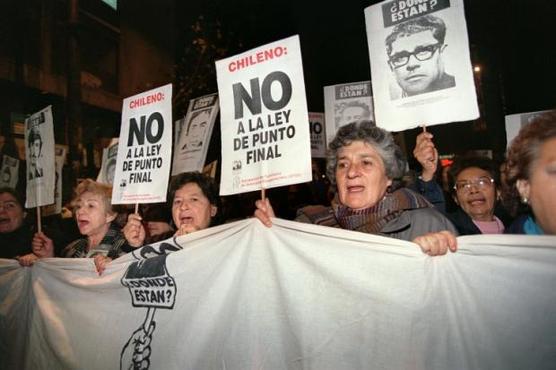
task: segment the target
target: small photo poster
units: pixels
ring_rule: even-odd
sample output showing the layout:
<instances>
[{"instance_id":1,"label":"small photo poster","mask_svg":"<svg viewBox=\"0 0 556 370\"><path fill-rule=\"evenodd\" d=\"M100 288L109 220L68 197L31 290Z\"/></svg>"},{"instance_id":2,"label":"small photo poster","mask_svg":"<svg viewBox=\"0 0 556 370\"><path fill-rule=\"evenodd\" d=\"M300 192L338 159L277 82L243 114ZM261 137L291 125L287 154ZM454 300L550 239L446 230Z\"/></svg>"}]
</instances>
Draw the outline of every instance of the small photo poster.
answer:
<instances>
[{"instance_id":1,"label":"small photo poster","mask_svg":"<svg viewBox=\"0 0 556 370\"><path fill-rule=\"evenodd\" d=\"M53 124L52 107L48 107L38 112L33 114L25 120L25 149L27 165L26 168L27 184L26 191L26 208L31 208L50 204L54 203L55 181L55 148Z\"/></svg>"},{"instance_id":2,"label":"small photo poster","mask_svg":"<svg viewBox=\"0 0 556 370\"><path fill-rule=\"evenodd\" d=\"M187 112L185 117L175 122L174 157L173 156L172 176L185 172L197 171L201 172L205 164L207 154L214 125L216 119L219 111L218 98L218 94L210 94L190 100Z\"/></svg>"},{"instance_id":3,"label":"small photo poster","mask_svg":"<svg viewBox=\"0 0 556 370\"><path fill-rule=\"evenodd\" d=\"M360 120L370 120L374 121L374 113L370 81L360 81L356 82L346 83L329 86L324 87L325 108L327 139L327 145L333 139L339 128L349 123Z\"/></svg>"}]
</instances>

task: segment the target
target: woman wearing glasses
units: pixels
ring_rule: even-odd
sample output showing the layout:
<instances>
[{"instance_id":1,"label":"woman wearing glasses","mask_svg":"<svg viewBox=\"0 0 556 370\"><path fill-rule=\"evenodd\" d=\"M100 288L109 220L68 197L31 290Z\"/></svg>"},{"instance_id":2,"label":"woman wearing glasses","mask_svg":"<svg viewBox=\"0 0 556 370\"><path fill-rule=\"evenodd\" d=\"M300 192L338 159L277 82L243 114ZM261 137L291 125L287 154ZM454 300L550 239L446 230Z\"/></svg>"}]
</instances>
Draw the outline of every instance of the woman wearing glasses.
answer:
<instances>
[{"instance_id":1,"label":"woman wearing glasses","mask_svg":"<svg viewBox=\"0 0 556 370\"><path fill-rule=\"evenodd\" d=\"M463 157L455 160L448 173L449 182L452 190L453 199L459 207L455 212L448 215L448 217L456 227L461 235L484 234L502 234L511 220L508 215L499 204L500 194L500 179L498 167L491 159L484 157Z\"/></svg>"}]
</instances>

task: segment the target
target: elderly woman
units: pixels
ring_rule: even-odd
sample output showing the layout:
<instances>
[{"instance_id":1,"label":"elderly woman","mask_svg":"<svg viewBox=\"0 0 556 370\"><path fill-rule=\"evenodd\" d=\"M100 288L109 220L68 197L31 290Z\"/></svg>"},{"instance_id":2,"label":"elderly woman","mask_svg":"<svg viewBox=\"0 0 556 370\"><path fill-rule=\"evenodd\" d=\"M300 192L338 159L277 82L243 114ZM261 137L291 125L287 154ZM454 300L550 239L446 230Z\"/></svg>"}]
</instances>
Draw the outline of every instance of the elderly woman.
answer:
<instances>
[{"instance_id":1,"label":"elderly woman","mask_svg":"<svg viewBox=\"0 0 556 370\"><path fill-rule=\"evenodd\" d=\"M485 234L499 234L503 233L507 224L509 224L510 218L506 211L502 208L498 201L500 197L500 184L499 167L490 158L482 157L462 157L455 160L448 173L449 182L453 192L453 199L459 207L455 212L448 214L448 217L456 227L460 235Z\"/></svg>"},{"instance_id":2,"label":"elderly woman","mask_svg":"<svg viewBox=\"0 0 556 370\"><path fill-rule=\"evenodd\" d=\"M123 249L126 245L126 241L118 226L113 222L117 216L117 212L112 208L111 201L112 187L88 179L79 184L75 190L75 195L72 203L79 231L84 236L68 244L61 252L61 257L72 258L93 258L99 274L103 272L107 263L123 254ZM35 234L32 242L34 255L39 258L54 257L53 241L42 232Z\"/></svg>"},{"instance_id":3,"label":"elderly woman","mask_svg":"<svg viewBox=\"0 0 556 370\"><path fill-rule=\"evenodd\" d=\"M300 209L297 221L370 233L416 242L424 252L430 255L444 254L448 249L456 251L455 228L442 214L433 209L432 205L421 196L407 189L401 187L401 179L404 174L406 163L400 148L396 145L391 134L368 121L358 121L341 127L329 147L327 170L332 186L337 187L337 194L330 207L318 206L310 206ZM257 201L255 214L265 225L270 227L274 213L269 201L266 199Z\"/></svg>"},{"instance_id":4,"label":"elderly woman","mask_svg":"<svg viewBox=\"0 0 556 370\"><path fill-rule=\"evenodd\" d=\"M157 240L162 240L170 237L183 235L215 225L219 201L218 193L213 180L209 177L197 172L189 172L181 174L174 178L170 186L169 199L171 207L172 217L176 230L175 232L172 230L157 237ZM142 218L137 214L130 214L123 231L129 245L133 247L140 247L144 245L156 241L154 240L146 240L146 230L142 223Z\"/></svg>"},{"instance_id":5,"label":"elderly woman","mask_svg":"<svg viewBox=\"0 0 556 370\"><path fill-rule=\"evenodd\" d=\"M511 144L507 152L506 173L506 187L503 194L505 202L512 212L517 212L520 206L520 199L523 207L528 212L516 220L506 232L512 233L538 235L543 234L556 235L556 219L555 215L556 205L556 111L551 111L538 117L526 126L522 127L518 135Z\"/></svg>"}]
</instances>

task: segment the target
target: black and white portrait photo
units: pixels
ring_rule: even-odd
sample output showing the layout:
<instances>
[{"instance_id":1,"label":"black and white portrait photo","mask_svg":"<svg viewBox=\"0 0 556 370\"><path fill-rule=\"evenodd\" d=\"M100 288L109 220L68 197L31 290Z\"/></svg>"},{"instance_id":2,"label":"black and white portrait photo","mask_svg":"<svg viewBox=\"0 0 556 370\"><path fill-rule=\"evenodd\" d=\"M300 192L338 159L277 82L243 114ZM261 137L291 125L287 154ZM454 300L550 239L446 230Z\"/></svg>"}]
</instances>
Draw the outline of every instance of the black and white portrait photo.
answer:
<instances>
[{"instance_id":1,"label":"black and white portrait photo","mask_svg":"<svg viewBox=\"0 0 556 370\"><path fill-rule=\"evenodd\" d=\"M445 42L446 30L446 24L441 18L434 15L425 15L396 25L385 41L389 66L401 91L401 96L398 89L391 89L391 98L396 99L430 92L455 87L456 83L454 77L446 72L443 57L444 52L448 46Z\"/></svg>"},{"instance_id":2,"label":"black and white portrait photo","mask_svg":"<svg viewBox=\"0 0 556 370\"><path fill-rule=\"evenodd\" d=\"M40 133L38 129L31 129L27 138L28 143L29 155L29 180L37 178L43 177L43 169L41 164L43 143Z\"/></svg>"},{"instance_id":3,"label":"black and white portrait photo","mask_svg":"<svg viewBox=\"0 0 556 370\"><path fill-rule=\"evenodd\" d=\"M207 129L210 122L211 112L212 108L192 113L192 117L186 130L186 138L181 150L192 149L197 149L201 147L203 143L205 137L205 133Z\"/></svg>"},{"instance_id":4,"label":"black and white portrait photo","mask_svg":"<svg viewBox=\"0 0 556 370\"><path fill-rule=\"evenodd\" d=\"M471 61L463 0L388 0L366 7L365 13L371 70L371 77L375 122L377 126L392 131L402 131L420 126L430 126L454 122L461 122L478 118L479 114L475 84L475 74Z\"/></svg>"},{"instance_id":5,"label":"black and white portrait photo","mask_svg":"<svg viewBox=\"0 0 556 370\"><path fill-rule=\"evenodd\" d=\"M352 122L360 120L371 120L371 111L370 104L360 101L355 100L344 103L337 103L336 115L335 119L336 123L336 130L345 125Z\"/></svg>"}]
</instances>

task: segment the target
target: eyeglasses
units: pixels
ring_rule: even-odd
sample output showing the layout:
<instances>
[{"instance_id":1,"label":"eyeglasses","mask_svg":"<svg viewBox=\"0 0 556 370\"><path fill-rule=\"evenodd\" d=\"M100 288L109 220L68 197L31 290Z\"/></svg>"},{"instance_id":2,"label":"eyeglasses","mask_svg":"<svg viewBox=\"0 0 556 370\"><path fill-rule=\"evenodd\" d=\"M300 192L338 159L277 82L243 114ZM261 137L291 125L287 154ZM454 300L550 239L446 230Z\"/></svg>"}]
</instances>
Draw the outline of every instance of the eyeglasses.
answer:
<instances>
[{"instance_id":1,"label":"eyeglasses","mask_svg":"<svg viewBox=\"0 0 556 370\"><path fill-rule=\"evenodd\" d=\"M456 182L453 188L454 190L459 191L466 192L470 192L472 187L474 186L478 189L484 189L488 188L494 184L494 179L487 177L481 177L474 180L468 180L464 181Z\"/></svg>"},{"instance_id":2,"label":"eyeglasses","mask_svg":"<svg viewBox=\"0 0 556 370\"><path fill-rule=\"evenodd\" d=\"M413 52L403 51L395 54L390 57L389 61L391 65L395 68L399 68L407 64L409 60L412 55L419 61L423 61L431 59L434 54L436 50L440 48L442 44L438 43L432 45L420 46L416 47Z\"/></svg>"}]
</instances>

